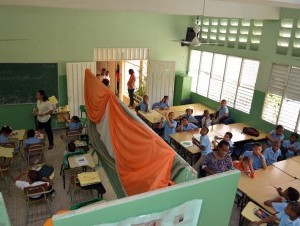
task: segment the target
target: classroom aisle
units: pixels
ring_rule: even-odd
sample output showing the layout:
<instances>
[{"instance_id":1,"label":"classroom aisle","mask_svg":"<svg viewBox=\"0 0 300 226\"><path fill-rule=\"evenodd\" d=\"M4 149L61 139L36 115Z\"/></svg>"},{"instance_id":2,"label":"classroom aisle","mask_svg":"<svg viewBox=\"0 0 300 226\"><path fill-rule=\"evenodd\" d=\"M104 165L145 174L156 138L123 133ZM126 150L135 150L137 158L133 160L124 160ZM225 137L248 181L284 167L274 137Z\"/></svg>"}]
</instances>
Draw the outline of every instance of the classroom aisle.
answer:
<instances>
[{"instance_id":1,"label":"classroom aisle","mask_svg":"<svg viewBox=\"0 0 300 226\"><path fill-rule=\"evenodd\" d=\"M55 144L53 149L49 150L45 147L45 163L53 166L55 171L54 186L56 194L51 203L53 212L69 208L71 203L69 195L67 194L68 184L68 177L77 173L73 169L71 174L67 170L66 175L66 189L63 189L63 181L60 175L60 169L62 162L63 154L62 154L65 149L65 142L60 137L60 135L65 135L65 130L54 130L54 142ZM0 190L3 191L5 202L12 226L21 226L25 225L25 197L23 192L19 189L18 190L12 181L10 184L10 188L11 196L8 196L7 189L3 187L3 183L0 181ZM40 218L45 218L28 224L30 226L38 226L42 225L47 217L47 207L45 203L40 204L42 205L34 205L32 213L34 214L29 217L33 220ZM109 181L102 167L100 167L99 170L102 182L106 190L106 192L103 196L106 201L117 199L117 197L113 190ZM78 197L78 201L83 200L87 200L91 199L91 193L88 191L81 191L80 195L76 195L76 200ZM14 179L18 174L19 176L19 172L16 168L13 164L12 171L12 175ZM27 166L24 161L22 167L23 169ZM97 197L96 193L94 192L94 197Z\"/></svg>"}]
</instances>

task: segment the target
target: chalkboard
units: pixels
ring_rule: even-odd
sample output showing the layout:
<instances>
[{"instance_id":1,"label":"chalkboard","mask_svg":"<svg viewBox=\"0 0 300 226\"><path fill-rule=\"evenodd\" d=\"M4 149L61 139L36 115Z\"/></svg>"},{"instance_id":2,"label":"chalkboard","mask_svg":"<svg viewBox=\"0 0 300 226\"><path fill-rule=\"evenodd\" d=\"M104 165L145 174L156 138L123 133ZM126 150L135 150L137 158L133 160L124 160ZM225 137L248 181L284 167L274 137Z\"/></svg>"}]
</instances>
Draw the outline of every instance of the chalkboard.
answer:
<instances>
[{"instance_id":1,"label":"chalkboard","mask_svg":"<svg viewBox=\"0 0 300 226\"><path fill-rule=\"evenodd\" d=\"M31 103L35 103L36 101L35 95L38 90L43 89L46 93L48 97L54 95L58 98L58 72L56 63L0 63L0 104L12 104Z\"/></svg>"}]
</instances>

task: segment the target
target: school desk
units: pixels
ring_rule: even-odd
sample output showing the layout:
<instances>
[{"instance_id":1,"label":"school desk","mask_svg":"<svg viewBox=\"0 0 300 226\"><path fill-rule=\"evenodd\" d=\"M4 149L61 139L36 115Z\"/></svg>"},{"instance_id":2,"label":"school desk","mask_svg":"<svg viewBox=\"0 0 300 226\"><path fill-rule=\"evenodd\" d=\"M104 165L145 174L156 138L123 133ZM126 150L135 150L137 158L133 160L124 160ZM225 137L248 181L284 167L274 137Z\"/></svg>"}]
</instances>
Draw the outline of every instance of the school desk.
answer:
<instances>
[{"instance_id":1,"label":"school desk","mask_svg":"<svg viewBox=\"0 0 300 226\"><path fill-rule=\"evenodd\" d=\"M4 147L0 146L0 157L12 158L13 156L14 148L12 148Z\"/></svg>"},{"instance_id":2,"label":"school desk","mask_svg":"<svg viewBox=\"0 0 300 226\"><path fill-rule=\"evenodd\" d=\"M274 163L273 162L273 167L274 166L281 170L292 177L294 177L298 179L300 179L300 162L294 161L296 160L288 159L286 160L281 161Z\"/></svg>"},{"instance_id":3,"label":"school desk","mask_svg":"<svg viewBox=\"0 0 300 226\"><path fill-rule=\"evenodd\" d=\"M178 152L186 161L188 160L187 157L189 157L190 161L190 165L194 165L201 155L200 150L196 145L193 145L189 147L187 147L181 144L182 142L187 141L191 142L193 136L191 132L179 132L181 133L170 134L171 142L174 143L177 148L178 146Z\"/></svg>"},{"instance_id":4,"label":"school desk","mask_svg":"<svg viewBox=\"0 0 300 226\"><path fill-rule=\"evenodd\" d=\"M9 136L9 140L14 141L18 141L20 142L24 140L25 136L25 131L26 133L25 129L21 129L19 130L13 130L12 134Z\"/></svg>"},{"instance_id":5,"label":"school desk","mask_svg":"<svg viewBox=\"0 0 300 226\"><path fill-rule=\"evenodd\" d=\"M291 158L289 158L295 161L300 162L300 156L296 156Z\"/></svg>"},{"instance_id":6,"label":"school desk","mask_svg":"<svg viewBox=\"0 0 300 226\"><path fill-rule=\"evenodd\" d=\"M157 124L162 120L160 119L165 117L164 116L158 112L154 110L150 110L152 111L146 113L140 110L139 109L138 114L151 128L154 125L152 124Z\"/></svg>"},{"instance_id":7,"label":"school desk","mask_svg":"<svg viewBox=\"0 0 300 226\"><path fill-rule=\"evenodd\" d=\"M257 205L250 201L250 203L249 201L243 210L241 214L243 217L251 222L262 220L257 216L253 213L257 210L261 208ZM267 226L267 223L263 223L263 224L260 225L262 226ZM243 221L239 223L241 224L239 225L242 225Z\"/></svg>"},{"instance_id":8,"label":"school desk","mask_svg":"<svg viewBox=\"0 0 300 226\"><path fill-rule=\"evenodd\" d=\"M70 168L74 168L84 166L88 166L92 168L96 167L95 166L95 165L92 155L88 153L89 154L78 155L72 156L68 158L68 160ZM83 159L87 161L87 163L83 165L79 164L78 161L80 160Z\"/></svg>"}]
</instances>

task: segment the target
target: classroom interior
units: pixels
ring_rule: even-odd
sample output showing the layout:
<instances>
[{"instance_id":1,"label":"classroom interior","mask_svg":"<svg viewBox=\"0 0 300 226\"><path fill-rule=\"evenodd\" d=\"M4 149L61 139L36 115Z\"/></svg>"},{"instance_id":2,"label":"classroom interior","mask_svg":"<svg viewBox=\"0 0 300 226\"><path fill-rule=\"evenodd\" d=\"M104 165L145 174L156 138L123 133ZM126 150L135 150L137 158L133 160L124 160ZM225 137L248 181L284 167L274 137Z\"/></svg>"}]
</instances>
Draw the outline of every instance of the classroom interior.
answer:
<instances>
[{"instance_id":1,"label":"classroom interior","mask_svg":"<svg viewBox=\"0 0 300 226\"><path fill-rule=\"evenodd\" d=\"M228 19L228 23L237 19L239 30L244 21L250 21L250 30L246 44L238 38L243 35L239 32L233 42L226 40L223 44L203 45L199 47L186 47L175 41L184 38L186 34L186 28L194 26L196 16L203 13L201 9L189 14L185 9L180 13L167 13L154 11L150 6L148 10L130 11L125 8L110 8L101 10L88 8L48 7L25 5L11 5L4 1L0 6L0 25L1 29L0 42L0 63L56 63L58 67L58 106L68 105L70 99L67 89L67 63L88 62L95 62L94 48L146 48L150 49L149 60L168 61L175 61L175 76L173 105L180 105L185 101L192 103L199 103L216 110L220 103L192 91L192 79L189 72L191 52L193 50L239 57L259 61L259 67L250 110L248 114L229 106L230 115L236 122L245 123L264 132L268 132L274 129L275 125L262 119L263 110L273 64L289 65L300 68L300 4L286 3L286 8L277 6L277 19L274 12L269 12L264 15L261 11L253 12L235 12L225 13L213 11L212 16L207 11L202 19L206 19L211 26L214 20ZM10 104L0 105L0 125L9 125L15 129L27 129L36 128L32 110L37 104L31 104ZM55 134L58 144L48 158L55 162L56 155L63 151L65 146L59 137L64 130L56 130ZM103 67L107 67L109 71L113 71L117 65L123 65L124 77L127 68L126 61L116 61L112 63L107 61L103 63L97 62L97 71ZM67 208L65 198L61 184L61 178L57 174L56 179L59 185L57 198L62 198L54 209L61 209ZM108 193L104 195L104 199L109 200L117 199L117 195L113 191L109 179L104 176L103 183ZM14 210L22 196L13 187L12 192L19 195L8 198L13 205L8 205L8 211ZM239 215L234 207L235 212L231 217L231 209L223 219L231 220L230 225L238 225ZM24 225L24 217L19 218L18 214L25 214L17 212L11 221L12 225ZM299 109L294 113L298 115L296 132L300 130ZM259 33L251 33L257 21ZM285 129L284 133L287 138L294 131ZM44 220L34 222L32 225L41 225ZM259 35L259 41L251 42L251 38L255 39ZM263 9L276 6L262 5ZM21 39L14 41L4 41L7 39ZM100 175L106 175L100 167ZM281 36L286 30L289 35ZM279 44L281 39L285 41L283 45ZM237 1L233 4L244 4ZM202 7L203 1L197 6ZM206 39L205 42L215 41ZM271 17L264 20L264 16ZM206 213L211 217L213 213ZM233 6L232 11L237 10ZM287 28L284 23L288 23Z\"/></svg>"}]
</instances>

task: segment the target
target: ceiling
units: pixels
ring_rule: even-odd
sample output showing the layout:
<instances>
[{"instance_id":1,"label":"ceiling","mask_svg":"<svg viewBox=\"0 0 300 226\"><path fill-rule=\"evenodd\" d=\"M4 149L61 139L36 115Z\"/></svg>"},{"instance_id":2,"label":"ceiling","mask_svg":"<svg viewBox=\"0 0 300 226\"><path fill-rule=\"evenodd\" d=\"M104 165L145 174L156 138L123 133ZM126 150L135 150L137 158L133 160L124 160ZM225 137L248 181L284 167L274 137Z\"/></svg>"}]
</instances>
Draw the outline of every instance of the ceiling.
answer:
<instances>
[{"instance_id":1,"label":"ceiling","mask_svg":"<svg viewBox=\"0 0 300 226\"><path fill-rule=\"evenodd\" d=\"M8 5L31 6L45 7L66 8L94 9L98 10L123 11L148 12L163 13L181 15L202 15L203 9L203 0L109 0L51 0L0 0L0 5ZM206 16L225 17L247 18L262 19L279 19L279 7L292 8L296 8L300 9L300 0L206 0L204 13Z\"/></svg>"}]
</instances>

